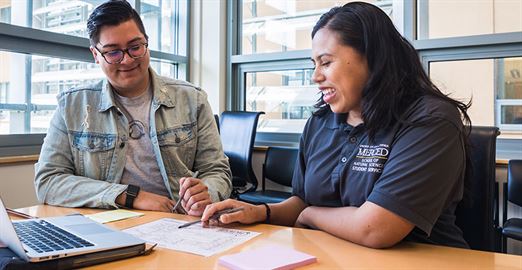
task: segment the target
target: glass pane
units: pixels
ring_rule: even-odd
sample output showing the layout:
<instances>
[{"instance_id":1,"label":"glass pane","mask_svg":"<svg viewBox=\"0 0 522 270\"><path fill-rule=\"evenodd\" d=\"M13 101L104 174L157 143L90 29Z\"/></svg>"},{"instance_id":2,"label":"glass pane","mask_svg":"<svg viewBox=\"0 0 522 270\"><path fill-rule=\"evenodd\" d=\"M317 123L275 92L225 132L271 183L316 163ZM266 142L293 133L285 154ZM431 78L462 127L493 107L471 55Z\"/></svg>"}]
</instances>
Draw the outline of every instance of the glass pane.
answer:
<instances>
[{"instance_id":1,"label":"glass pane","mask_svg":"<svg viewBox=\"0 0 522 270\"><path fill-rule=\"evenodd\" d=\"M54 113L54 110L37 110L39 111L31 112L31 126L30 124L31 129L30 133L46 133L49 126L49 123Z\"/></svg>"},{"instance_id":2,"label":"glass pane","mask_svg":"<svg viewBox=\"0 0 522 270\"><path fill-rule=\"evenodd\" d=\"M511 32L522 31L522 1L518 0L503 0L499 1L491 0L472 1L424 0L418 0L418 39L438 38L488 34Z\"/></svg>"},{"instance_id":3,"label":"glass pane","mask_svg":"<svg viewBox=\"0 0 522 270\"><path fill-rule=\"evenodd\" d=\"M5 52L0 52L0 66L4 67L0 71L0 134L42 133L46 131L53 112L57 103L56 96L59 92L81 85L97 82L105 76L99 67L95 64L64 59Z\"/></svg>"},{"instance_id":4,"label":"glass pane","mask_svg":"<svg viewBox=\"0 0 522 270\"><path fill-rule=\"evenodd\" d=\"M246 80L246 111L264 111L266 114L261 116L258 127L258 132L301 133L306 122L314 110L313 106L320 96L316 86L311 82L312 69L306 69L302 70L294 70L276 71L247 73Z\"/></svg>"},{"instance_id":5,"label":"glass pane","mask_svg":"<svg viewBox=\"0 0 522 270\"><path fill-rule=\"evenodd\" d=\"M168 53L172 53L186 55L186 34L179 34L187 32L180 28L186 27L186 19L187 21L186 11L181 12L186 9L186 1L172 1L150 0L142 0L140 13L146 30L149 37L149 48L153 50L159 50Z\"/></svg>"},{"instance_id":6,"label":"glass pane","mask_svg":"<svg viewBox=\"0 0 522 270\"><path fill-rule=\"evenodd\" d=\"M507 105L501 106L501 112L500 110L501 120L501 124L518 125L522 126L522 103L521 101L519 105Z\"/></svg>"},{"instance_id":7,"label":"glass pane","mask_svg":"<svg viewBox=\"0 0 522 270\"><path fill-rule=\"evenodd\" d=\"M88 17L95 6L92 1L81 1L59 0L45 0L41 1L32 1L32 21L29 25L36 29L40 29L52 32L61 33L74 36L84 37L88 37L86 29L86 24ZM13 12L13 19L21 22L24 19L19 17L23 17L24 12ZM27 1L12 0L14 6L22 4L18 3Z\"/></svg>"},{"instance_id":8,"label":"glass pane","mask_svg":"<svg viewBox=\"0 0 522 270\"><path fill-rule=\"evenodd\" d=\"M280 52L294 50L302 50L311 48L311 30L321 15L334 6L338 6L351 1L328 0L313 1L309 0L242 0L242 54L266 53L271 52ZM381 8L391 16L392 12L392 0L372 0L363 2L373 3Z\"/></svg>"},{"instance_id":9,"label":"glass pane","mask_svg":"<svg viewBox=\"0 0 522 270\"><path fill-rule=\"evenodd\" d=\"M516 57L514 58L488 59L472 60L437 62L430 63L430 76L435 84L445 93L450 94L451 97L466 102L472 100L472 106L468 112L474 125L498 126L502 132L501 137L508 138L522 138L522 124L518 123L519 119L522 120L522 80L519 73L522 72L522 57Z\"/></svg>"},{"instance_id":10,"label":"glass pane","mask_svg":"<svg viewBox=\"0 0 522 270\"><path fill-rule=\"evenodd\" d=\"M157 60L159 59L151 59L150 65L158 75L164 76L169 78L173 78L180 79L184 80L186 78L178 78L176 77L177 71L178 68L176 64L168 62Z\"/></svg>"},{"instance_id":11,"label":"glass pane","mask_svg":"<svg viewBox=\"0 0 522 270\"><path fill-rule=\"evenodd\" d=\"M37 1L23 0L0 0L0 22L10 23L15 25L34 28L57 33L61 33L69 35L84 37L88 37L86 30L86 24L89 14L94 9L96 1L89 0L80 1L60 0L41 0ZM27 12L28 9L33 12Z\"/></svg>"}]
</instances>

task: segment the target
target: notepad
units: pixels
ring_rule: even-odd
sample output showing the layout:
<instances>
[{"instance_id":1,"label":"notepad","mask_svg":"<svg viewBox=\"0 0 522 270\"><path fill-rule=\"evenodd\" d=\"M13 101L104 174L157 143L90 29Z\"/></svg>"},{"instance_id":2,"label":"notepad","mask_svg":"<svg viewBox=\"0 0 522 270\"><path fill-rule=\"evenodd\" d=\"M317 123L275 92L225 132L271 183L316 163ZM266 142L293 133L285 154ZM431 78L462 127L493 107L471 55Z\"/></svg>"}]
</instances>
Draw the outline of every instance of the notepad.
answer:
<instances>
[{"instance_id":1,"label":"notepad","mask_svg":"<svg viewBox=\"0 0 522 270\"><path fill-rule=\"evenodd\" d=\"M292 269L317 262L317 257L286 247L273 245L269 245L261 248L249 250L235 254L222 256L219 260L219 264L233 270L260 269L274 269L281 270Z\"/></svg>"},{"instance_id":2,"label":"notepad","mask_svg":"<svg viewBox=\"0 0 522 270\"><path fill-rule=\"evenodd\" d=\"M94 214L88 215L84 215L87 217L97 222L102 223L106 223L130 218L137 217L144 215L143 213L134 212L122 209L118 209L116 210L106 211Z\"/></svg>"}]
</instances>

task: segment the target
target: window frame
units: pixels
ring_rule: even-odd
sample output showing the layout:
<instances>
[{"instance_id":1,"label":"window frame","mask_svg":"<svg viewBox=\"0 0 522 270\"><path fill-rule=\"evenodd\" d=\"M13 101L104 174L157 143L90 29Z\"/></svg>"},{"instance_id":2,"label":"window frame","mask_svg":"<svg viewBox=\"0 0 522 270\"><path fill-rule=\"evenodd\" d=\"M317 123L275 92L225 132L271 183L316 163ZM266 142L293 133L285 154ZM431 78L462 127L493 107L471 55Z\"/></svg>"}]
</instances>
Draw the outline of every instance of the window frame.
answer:
<instances>
[{"instance_id":1,"label":"window frame","mask_svg":"<svg viewBox=\"0 0 522 270\"><path fill-rule=\"evenodd\" d=\"M57 33L29 27L25 27L7 23L0 23L0 50L8 52L26 54L28 58L34 54L49 57L54 57L91 63L93 62L90 46L89 39L81 37ZM177 39L172 49L177 51L184 46L186 50L185 55L164 52L156 50L150 50L151 61L165 61L177 65L177 72L176 76L182 76L189 77L190 37L190 11L191 13L190 1L186 0L178 0L177 5L182 10L187 10L187 22L183 29L175 29L181 33L186 33L186 43L181 45ZM0 157L30 155L39 154L46 133L31 133L29 134L4 134L0 135ZM22 104L6 103L0 105L0 110L16 110L25 111L26 125L28 125L31 112L41 110L53 110L57 107L54 105L43 105L31 104L28 99L31 93L31 87L26 87L26 103ZM140 13L141 0L131 0L130 3ZM30 76L26 76L26 85L31 85L31 80ZM180 25L179 19L174 13L176 24ZM30 0L27 5L27 10L32 9ZM24 74L31 74L30 70Z\"/></svg>"},{"instance_id":2,"label":"window frame","mask_svg":"<svg viewBox=\"0 0 522 270\"><path fill-rule=\"evenodd\" d=\"M402 6L393 4L394 12L402 12L399 16L401 22L396 22L400 31L413 45L419 54L422 64L429 75L429 62L456 60L466 60L522 56L522 31L503 33L429 39L417 39L417 27L418 11L425 15L426 1L406 0L402 2ZM301 62L305 63L310 59L311 50L306 50L277 53L267 53L244 55L240 55L242 20L241 8L242 0L227 2L227 29L228 33L227 50L228 59L227 64L227 92L226 106L227 110L245 110L245 72L266 71L266 66L282 65ZM283 145L294 146L298 145L299 137L294 135L258 132L256 136L256 145L260 146ZM514 143L522 143L522 139L497 139L497 152L501 154L500 158L518 156L522 155L522 151L514 153L509 151ZM420 16L422 20L427 20L426 16ZM305 64L299 68L307 68Z\"/></svg>"}]
</instances>

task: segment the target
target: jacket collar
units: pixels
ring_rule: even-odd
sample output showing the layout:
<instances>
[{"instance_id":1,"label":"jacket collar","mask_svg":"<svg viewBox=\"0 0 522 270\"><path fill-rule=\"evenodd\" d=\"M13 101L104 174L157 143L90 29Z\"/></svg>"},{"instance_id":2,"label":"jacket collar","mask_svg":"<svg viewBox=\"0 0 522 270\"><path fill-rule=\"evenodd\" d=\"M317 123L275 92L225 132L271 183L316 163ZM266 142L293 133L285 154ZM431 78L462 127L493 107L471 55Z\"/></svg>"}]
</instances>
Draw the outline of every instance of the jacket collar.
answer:
<instances>
[{"instance_id":1,"label":"jacket collar","mask_svg":"<svg viewBox=\"0 0 522 270\"><path fill-rule=\"evenodd\" d=\"M153 91L153 99L152 103L155 105L163 105L169 107L175 107L175 99L171 92L168 91L168 86L164 80L159 76L156 73L153 69L149 67L149 73L151 80ZM107 79L104 79L102 85L101 97L99 105L99 112L103 112L106 111L115 105L114 99L113 88L110 84Z\"/></svg>"}]
</instances>

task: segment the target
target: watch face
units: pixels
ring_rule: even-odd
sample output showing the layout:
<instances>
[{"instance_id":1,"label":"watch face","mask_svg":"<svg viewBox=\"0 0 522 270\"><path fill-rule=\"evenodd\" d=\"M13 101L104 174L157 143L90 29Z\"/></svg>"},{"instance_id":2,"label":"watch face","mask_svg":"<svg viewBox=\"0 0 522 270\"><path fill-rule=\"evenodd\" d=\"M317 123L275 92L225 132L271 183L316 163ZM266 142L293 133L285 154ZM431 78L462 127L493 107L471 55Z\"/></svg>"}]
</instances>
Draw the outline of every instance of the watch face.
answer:
<instances>
[{"instance_id":1,"label":"watch face","mask_svg":"<svg viewBox=\"0 0 522 270\"><path fill-rule=\"evenodd\" d=\"M133 185L129 185L126 192L129 196L135 197L137 196L140 189L139 187Z\"/></svg>"}]
</instances>

